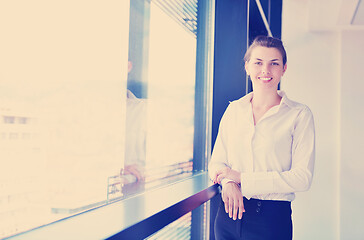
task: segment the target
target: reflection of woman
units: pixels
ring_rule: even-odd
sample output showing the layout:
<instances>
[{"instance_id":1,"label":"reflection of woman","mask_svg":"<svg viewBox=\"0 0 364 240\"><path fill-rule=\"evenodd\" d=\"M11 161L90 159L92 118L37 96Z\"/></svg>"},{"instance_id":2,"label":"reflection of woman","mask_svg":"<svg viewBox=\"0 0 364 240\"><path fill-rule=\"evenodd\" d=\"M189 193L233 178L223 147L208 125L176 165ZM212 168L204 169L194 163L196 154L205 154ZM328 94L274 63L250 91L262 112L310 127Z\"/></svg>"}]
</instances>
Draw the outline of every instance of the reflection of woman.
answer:
<instances>
[{"instance_id":1,"label":"reflection of woman","mask_svg":"<svg viewBox=\"0 0 364 240\"><path fill-rule=\"evenodd\" d=\"M295 197L295 192L308 190L311 184L313 174L315 147L315 138L313 116L308 106L289 100L283 91L276 91L281 78L286 70L286 53L282 43L279 39L259 35L254 41L244 56L246 73L250 76L253 86L253 92L240 99L230 103L220 123L219 131L209 167L210 176L216 182L222 185L222 201L215 220L215 231L216 239L258 239L263 240L268 239L277 240L292 239L291 202Z\"/></svg>"},{"instance_id":2,"label":"reflection of woman","mask_svg":"<svg viewBox=\"0 0 364 240\"><path fill-rule=\"evenodd\" d=\"M127 92L126 107L126 131L125 138L126 136L125 154L124 167L120 170L120 174L123 179L125 184L131 183L144 180L144 168L146 157L146 133L147 131L146 126L147 122L146 118L147 110L147 103L146 99L137 98L128 88ZM130 73L133 67L132 61L128 61L128 73Z\"/></svg>"},{"instance_id":3,"label":"reflection of woman","mask_svg":"<svg viewBox=\"0 0 364 240\"><path fill-rule=\"evenodd\" d=\"M127 91L126 126L126 135L125 156L124 167L121 172L126 182L124 183L130 183L138 181L144 180L144 168L146 156L146 111L147 113L146 104L146 99L142 99L136 98L134 94L129 90Z\"/></svg>"}]
</instances>

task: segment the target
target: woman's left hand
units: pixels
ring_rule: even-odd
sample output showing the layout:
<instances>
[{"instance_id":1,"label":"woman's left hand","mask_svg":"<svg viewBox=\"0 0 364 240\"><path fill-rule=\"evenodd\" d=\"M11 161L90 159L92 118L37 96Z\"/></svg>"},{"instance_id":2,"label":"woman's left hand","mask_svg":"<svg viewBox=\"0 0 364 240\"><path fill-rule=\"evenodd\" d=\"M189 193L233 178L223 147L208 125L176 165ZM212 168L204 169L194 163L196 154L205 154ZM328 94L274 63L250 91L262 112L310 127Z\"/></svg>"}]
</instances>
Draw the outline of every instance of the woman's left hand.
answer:
<instances>
[{"instance_id":1,"label":"woman's left hand","mask_svg":"<svg viewBox=\"0 0 364 240\"><path fill-rule=\"evenodd\" d=\"M242 183L241 182L240 177L241 173L235 170L231 170L233 169L227 167L221 170L218 170L215 174L214 183L222 184L221 183L222 179L226 178L235 182L238 184Z\"/></svg>"},{"instance_id":2,"label":"woman's left hand","mask_svg":"<svg viewBox=\"0 0 364 240\"><path fill-rule=\"evenodd\" d=\"M229 182L222 187L222 199L224 203L226 213L228 213L230 218L234 220L238 219L242 219L243 214L245 211L244 207L243 198L240 188L237 184L233 182Z\"/></svg>"}]
</instances>

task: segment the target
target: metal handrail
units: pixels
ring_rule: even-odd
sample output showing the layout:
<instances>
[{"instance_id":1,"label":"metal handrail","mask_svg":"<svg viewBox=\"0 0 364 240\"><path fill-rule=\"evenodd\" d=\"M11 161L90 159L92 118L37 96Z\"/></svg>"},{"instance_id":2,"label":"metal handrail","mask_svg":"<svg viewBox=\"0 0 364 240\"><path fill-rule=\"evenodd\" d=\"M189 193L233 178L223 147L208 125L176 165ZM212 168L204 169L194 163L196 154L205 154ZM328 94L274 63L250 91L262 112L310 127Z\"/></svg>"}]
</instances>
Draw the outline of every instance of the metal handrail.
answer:
<instances>
[{"instance_id":1,"label":"metal handrail","mask_svg":"<svg viewBox=\"0 0 364 240\"><path fill-rule=\"evenodd\" d=\"M220 190L219 185L215 184L177 203L172 206L165 209L131 226L108 238L108 240L135 239L143 239L151 235L191 211L210 200L214 197L219 194Z\"/></svg>"}]
</instances>

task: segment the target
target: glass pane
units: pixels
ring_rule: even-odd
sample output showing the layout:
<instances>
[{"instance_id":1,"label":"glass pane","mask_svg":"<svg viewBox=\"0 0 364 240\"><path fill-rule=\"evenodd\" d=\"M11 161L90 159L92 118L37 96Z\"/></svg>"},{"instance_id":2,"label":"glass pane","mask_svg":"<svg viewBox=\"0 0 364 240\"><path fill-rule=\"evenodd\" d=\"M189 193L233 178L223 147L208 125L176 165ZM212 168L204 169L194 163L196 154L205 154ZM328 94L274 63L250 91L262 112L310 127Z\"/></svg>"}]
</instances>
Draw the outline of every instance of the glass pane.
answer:
<instances>
[{"instance_id":1,"label":"glass pane","mask_svg":"<svg viewBox=\"0 0 364 240\"><path fill-rule=\"evenodd\" d=\"M1 1L0 6L0 79L0 238L22 232L57 220L101 204L105 204L107 199L108 177L117 174L123 165L125 142L125 118L128 40L129 22L129 1L120 1L106 4L102 1L87 2L83 1L19 1L15 2Z\"/></svg>"},{"instance_id":2,"label":"glass pane","mask_svg":"<svg viewBox=\"0 0 364 240\"><path fill-rule=\"evenodd\" d=\"M194 114L196 54L196 35L197 1L182 1L181 5L176 5L170 1L157 1L133 0L130 5L129 56L129 69L127 89L127 101L125 163L124 167L121 171L122 194L123 196L184 177L192 174L193 145L194 133ZM189 16L188 6L194 6L194 15ZM109 197L111 199L117 197L117 194ZM186 14L183 19L179 14Z\"/></svg>"},{"instance_id":3,"label":"glass pane","mask_svg":"<svg viewBox=\"0 0 364 240\"><path fill-rule=\"evenodd\" d=\"M85 2L73 1L50 2L21 0L16 2L2 1L0 5L0 30L2 34L0 48L0 223L0 239L103 205L125 198L135 193L191 176L193 172L197 28L197 0L142 0L118 1L106 4L102 1Z\"/></svg>"},{"instance_id":4,"label":"glass pane","mask_svg":"<svg viewBox=\"0 0 364 240\"><path fill-rule=\"evenodd\" d=\"M172 19L158 7L152 4L151 22L149 64L150 66L148 87L148 97L150 101L148 108L148 127L147 150L147 163L148 168L159 168L164 165L171 165L192 160L193 154L194 91L195 85L196 37Z\"/></svg>"}]
</instances>

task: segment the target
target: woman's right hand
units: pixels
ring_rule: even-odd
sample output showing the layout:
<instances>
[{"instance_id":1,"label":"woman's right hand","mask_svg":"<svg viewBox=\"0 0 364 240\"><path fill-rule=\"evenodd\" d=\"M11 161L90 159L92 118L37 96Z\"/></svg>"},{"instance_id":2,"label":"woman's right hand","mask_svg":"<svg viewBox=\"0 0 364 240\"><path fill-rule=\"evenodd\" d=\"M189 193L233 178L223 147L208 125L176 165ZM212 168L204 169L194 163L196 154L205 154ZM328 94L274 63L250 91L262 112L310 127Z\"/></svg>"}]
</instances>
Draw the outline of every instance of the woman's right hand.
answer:
<instances>
[{"instance_id":1,"label":"woman's right hand","mask_svg":"<svg viewBox=\"0 0 364 240\"><path fill-rule=\"evenodd\" d=\"M235 182L229 182L225 184L224 184L222 188L222 199L224 203L226 213L228 213L230 218L233 218L233 220L236 220L237 218L242 219L243 213L245 211L244 207L243 198L240 188Z\"/></svg>"},{"instance_id":2,"label":"woman's right hand","mask_svg":"<svg viewBox=\"0 0 364 240\"><path fill-rule=\"evenodd\" d=\"M216 183L221 184L222 180L225 178L232 180L237 183L240 184L241 180L240 181L241 173L228 167L225 167L225 168L218 170L215 174L215 178L214 176L213 182Z\"/></svg>"},{"instance_id":3,"label":"woman's right hand","mask_svg":"<svg viewBox=\"0 0 364 240\"><path fill-rule=\"evenodd\" d=\"M144 170L142 166L138 164L129 164L131 165L126 165L125 168L120 171L120 175L130 175L128 174L135 176L135 177L137 180L138 181L145 181Z\"/></svg>"}]
</instances>

